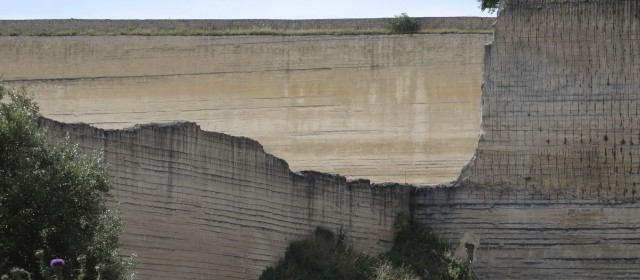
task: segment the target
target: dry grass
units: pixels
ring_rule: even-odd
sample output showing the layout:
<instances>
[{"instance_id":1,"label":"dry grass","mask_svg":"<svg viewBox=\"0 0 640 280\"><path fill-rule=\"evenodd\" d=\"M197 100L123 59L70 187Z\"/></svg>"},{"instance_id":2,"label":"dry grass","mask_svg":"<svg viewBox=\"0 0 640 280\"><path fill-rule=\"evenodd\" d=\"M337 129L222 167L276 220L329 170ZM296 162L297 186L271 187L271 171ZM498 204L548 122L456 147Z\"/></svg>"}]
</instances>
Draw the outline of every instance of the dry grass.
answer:
<instances>
[{"instance_id":1,"label":"dry grass","mask_svg":"<svg viewBox=\"0 0 640 280\"><path fill-rule=\"evenodd\" d=\"M387 28L367 29L309 29L297 30L283 29L263 28L225 29L199 29L193 28L179 27L174 29L133 28L124 29L106 32L99 32L91 29L82 31L74 30L53 30L42 32L33 33L12 31L0 33L0 36L250 36L301 36L324 35L344 36L351 35L389 35L393 33ZM471 30L449 29L422 29L416 34L491 34L493 30Z\"/></svg>"}]
</instances>

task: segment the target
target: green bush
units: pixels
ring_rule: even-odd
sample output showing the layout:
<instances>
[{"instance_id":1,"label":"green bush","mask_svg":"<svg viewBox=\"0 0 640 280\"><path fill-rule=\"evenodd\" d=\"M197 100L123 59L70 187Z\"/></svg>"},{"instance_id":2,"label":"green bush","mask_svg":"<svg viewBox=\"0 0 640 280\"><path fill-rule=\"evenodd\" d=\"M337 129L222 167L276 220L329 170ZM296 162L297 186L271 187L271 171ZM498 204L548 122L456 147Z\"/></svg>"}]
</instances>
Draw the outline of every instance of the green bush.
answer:
<instances>
[{"instance_id":1,"label":"green bush","mask_svg":"<svg viewBox=\"0 0 640 280\"><path fill-rule=\"evenodd\" d=\"M388 26L391 32L397 34L411 34L418 33L421 28L420 23L417 19L409 17L406 13L402 13L402 14L393 18L388 21Z\"/></svg>"},{"instance_id":2,"label":"green bush","mask_svg":"<svg viewBox=\"0 0 640 280\"><path fill-rule=\"evenodd\" d=\"M44 131L38 127L39 113L38 107L24 89L6 89L0 81L0 275L9 274L11 270L20 269L38 278L40 268L38 257L47 261L56 258L64 259L66 263L63 273L65 279L75 276L80 266L76 258L86 255L86 279L96 279L97 273L94 267L99 264L106 267L101 279L125 279L129 261L117 254L118 238L122 224L117 213L106 208L105 203L111 184L106 165L102 163L98 154L85 155L79 152L78 147L67 142L56 144L48 143ZM40 257L34 255L38 250Z\"/></svg>"},{"instance_id":3,"label":"green bush","mask_svg":"<svg viewBox=\"0 0 640 280\"><path fill-rule=\"evenodd\" d=\"M392 249L384 255L395 265L398 266L407 266L411 268L413 272L423 279L448 280L460 280L473 279L470 267L465 263L455 258L448 248L447 244L442 242L429 230L424 225L412 220L405 215L399 215L394 224L396 234Z\"/></svg>"},{"instance_id":4,"label":"green bush","mask_svg":"<svg viewBox=\"0 0 640 280\"><path fill-rule=\"evenodd\" d=\"M453 257L446 244L440 242L437 237L421 224L411 220L405 215L399 215L395 223L396 236L392 249L387 253L376 256L371 256L354 251L351 247L344 244L344 233L340 232L337 237L327 229L317 228L313 236L304 240L291 243L286 251L284 259L280 260L276 266L267 268L259 279L263 280L288 279L320 279L324 280L339 279L410 280L424 279L437 280L472 280L472 274L469 266Z\"/></svg>"},{"instance_id":5,"label":"green bush","mask_svg":"<svg viewBox=\"0 0 640 280\"><path fill-rule=\"evenodd\" d=\"M394 266L390 261L383 259L376 265L374 275L369 279L376 280L421 280L418 276L414 275L410 268L403 265L399 267Z\"/></svg>"},{"instance_id":6,"label":"green bush","mask_svg":"<svg viewBox=\"0 0 640 280\"><path fill-rule=\"evenodd\" d=\"M329 230L321 228L317 228L311 237L300 241L296 241L290 244L286 251L284 259L279 261L276 266L267 268L258 279L265 280L290 279L328 280L333 279L369 279L367 275L371 275L372 271L371 267L375 260L368 256L359 253L344 244L344 234L340 233L337 237Z\"/></svg>"}]
</instances>

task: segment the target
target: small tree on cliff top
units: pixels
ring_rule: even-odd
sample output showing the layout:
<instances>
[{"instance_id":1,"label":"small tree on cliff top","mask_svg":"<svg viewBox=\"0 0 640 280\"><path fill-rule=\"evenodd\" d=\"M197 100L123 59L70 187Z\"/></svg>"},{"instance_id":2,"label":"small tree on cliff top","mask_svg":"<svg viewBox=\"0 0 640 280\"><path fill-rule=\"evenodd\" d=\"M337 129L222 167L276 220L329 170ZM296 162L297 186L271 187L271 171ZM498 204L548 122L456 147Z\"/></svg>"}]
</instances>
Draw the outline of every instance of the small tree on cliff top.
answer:
<instances>
[{"instance_id":1,"label":"small tree on cliff top","mask_svg":"<svg viewBox=\"0 0 640 280\"><path fill-rule=\"evenodd\" d=\"M127 262L117 254L118 234L122 231L119 216L105 207L105 199L110 188L110 178L107 173L107 168L96 154L88 155L81 154L75 146L65 143L55 145L48 142L43 131L37 124L40 115L36 104L23 88L18 90L5 88L0 81L0 275L7 274L14 268L22 268L36 279L43 277L36 253L46 261L56 258L64 259L65 265L63 271L65 278L75 277L80 266L77 257L84 256L81 260L86 263L85 279L96 279L96 264L103 268L100 279L125 279Z\"/></svg>"},{"instance_id":2,"label":"small tree on cliff top","mask_svg":"<svg viewBox=\"0 0 640 280\"><path fill-rule=\"evenodd\" d=\"M499 0L478 0L479 3L480 1L480 7L482 11L488 10L491 13L493 13L498 9L499 5Z\"/></svg>"}]
</instances>

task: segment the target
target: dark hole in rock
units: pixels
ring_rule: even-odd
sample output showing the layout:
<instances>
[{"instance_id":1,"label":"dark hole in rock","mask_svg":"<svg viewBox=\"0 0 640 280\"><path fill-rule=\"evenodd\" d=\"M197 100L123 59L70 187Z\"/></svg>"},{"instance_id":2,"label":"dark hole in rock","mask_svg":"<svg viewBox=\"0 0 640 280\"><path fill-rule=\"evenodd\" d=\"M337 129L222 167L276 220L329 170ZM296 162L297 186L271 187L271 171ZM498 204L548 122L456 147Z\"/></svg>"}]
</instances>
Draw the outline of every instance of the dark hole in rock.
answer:
<instances>
[{"instance_id":1,"label":"dark hole in rock","mask_svg":"<svg viewBox=\"0 0 640 280\"><path fill-rule=\"evenodd\" d=\"M474 244L466 243L465 244L465 248L467 253L468 259L469 262L473 262L473 259L475 246Z\"/></svg>"}]
</instances>

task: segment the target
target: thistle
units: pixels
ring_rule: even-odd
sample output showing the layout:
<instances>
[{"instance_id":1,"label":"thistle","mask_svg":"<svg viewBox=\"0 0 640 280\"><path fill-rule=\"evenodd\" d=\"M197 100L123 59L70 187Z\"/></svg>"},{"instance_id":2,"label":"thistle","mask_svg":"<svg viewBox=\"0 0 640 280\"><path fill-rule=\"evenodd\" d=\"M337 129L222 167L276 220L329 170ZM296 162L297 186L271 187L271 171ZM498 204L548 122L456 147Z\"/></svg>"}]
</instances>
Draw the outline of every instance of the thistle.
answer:
<instances>
[{"instance_id":1,"label":"thistle","mask_svg":"<svg viewBox=\"0 0 640 280\"><path fill-rule=\"evenodd\" d=\"M62 279L62 270L65 264L64 260L62 259L57 258L52 260L51 259L50 266L53 271L54 271L55 275L55 279L60 280Z\"/></svg>"}]
</instances>

